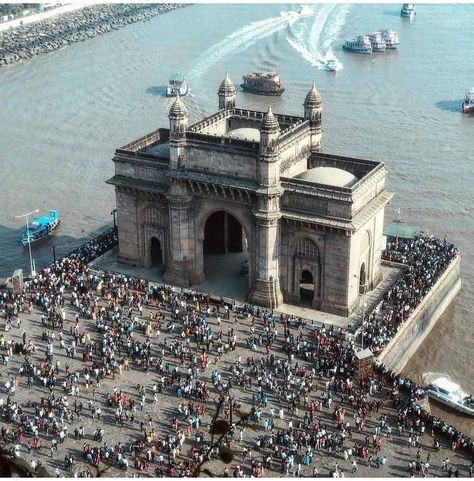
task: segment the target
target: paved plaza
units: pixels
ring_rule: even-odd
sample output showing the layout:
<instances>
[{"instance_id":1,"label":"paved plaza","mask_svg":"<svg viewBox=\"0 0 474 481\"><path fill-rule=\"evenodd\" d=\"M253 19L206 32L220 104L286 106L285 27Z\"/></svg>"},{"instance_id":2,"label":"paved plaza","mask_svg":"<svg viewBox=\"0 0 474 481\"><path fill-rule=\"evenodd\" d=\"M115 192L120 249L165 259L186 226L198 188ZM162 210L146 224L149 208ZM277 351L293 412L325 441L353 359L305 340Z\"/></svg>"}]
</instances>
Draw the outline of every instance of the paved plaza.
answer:
<instances>
[{"instance_id":1,"label":"paved plaza","mask_svg":"<svg viewBox=\"0 0 474 481\"><path fill-rule=\"evenodd\" d=\"M68 357L57 341L60 332L55 331L54 356L59 362L55 388L51 389L57 399L63 397L72 413L80 402L83 406L82 415L75 414L64 423L68 428L68 437L51 453L53 434L39 433L41 448L27 450L28 434L21 448L21 456L28 461L41 460L53 474L58 467L61 475L84 474L89 469L93 476L95 472L83 456L84 445L88 443L93 446L114 446L121 443L130 462L127 475L156 476L156 468L169 476L182 474L179 469L189 457L191 446L200 446L195 442L197 433L204 432L204 440L209 440L209 425L215 410L215 401L231 377L230 369L240 361L244 366L251 357L257 360L271 356L283 363L289 358L283 350L284 339L282 323L276 322L276 338L269 351L262 345L248 346L247 339L263 331L263 320L244 315L226 317L222 312L206 319L217 337L221 331L225 338L232 327L236 336L236 348L221 356L210 355L208 367L198 370L198 378L209 387L209 398L205 401L177 397L175 386L165 389L154 403L153 386L161 377L152 370L148 371L131 360L128 370L108 376L98 386L90 385L88 391L81 378L77 395L68 395L62 388L67 363L71 372L80 372L88 362L83 362L83 348L79 346L74 360ZM470 458L460 450L453 451L442 439L439 453L432 448L434 438L428 431L419 437L419 447L409 447L409 428L400 435L397 431L397 412L390 399L392 388L389 384L365 399L373 404L373 412L367 412L361 431L355 428L356 403L352 403L332 386L330 378L316 373L308 401L321 400L328 387L333 391L332 405L320 403L316 413L319 426L329 433L340 433L334 414L336 405L344 409L350 429L342 448L331 452L324 448L315 450L310 465L302 465L303 450L299 449L293 465L282 471L280 462L275 459L263 472L263 476L311 476L317 472L319 476L327 476L336 469L348 476L407 476L409 463L417 460L430 463L428 476L447 476L447 470L442 469L443 461L448 457L454 473L457 468L462 476L468 475ZM255 432L249 428L236 432L230 446L236 454L228 469L231 475L236 465L240 465L243 475L251 476L251 459L261 462L271 450L268 446L269 434L286 433L294 437L310 431L300 424L309 411L307 402L302 401L289 410L289 405L263 386L263 391L268 399L266 407L255 401L254 394L261 390L257 374L252 380L251 388L241 388L233 380L230 392L242 411L248 411L253 405L261 410L261 419ZM141 314L137 308L133 308L134 328L133 339L142 342L146 340L140 326L158 312L163 316L160 330L153 329L149 338L153 358L162 357L164 364L185 374L190 362L171 353L169 347L173 342L182 342L181 328L170 323L171 311L154 305L144 305ZM31 388L27 387L27 377L18 373L24 357L15 353L8 363L0 366L2 382L1 391L2 403L8 400L4 382L12 379L16 387L13 398L22 405L25 413L34 415L34 408L27 403L48 398L50 391L36 380ZM168 435L183 431L185 440L181 449L174 457L165 455L162 467L157 460L141 470L135 469L134 458L128 450L130 444L144 438L144 431L155 436L151 442L144 442L139 459L145 459L145 450ZM24 329L27 342L31 339L38 349L32 358L38 365L45 354L45 329L40 318L44 312L34 307L31 313L19 314L20 326L4 332L5 322L1 324L3 339L21 343ZM122 424L116 422L116 408L107 405L106 399L114 392L120 392L137 406L133 421L129 418ZM199 428L188 426L188 418L180 413L178 407L189 403L204 407ZM65 345L70 345L77 312L66 303L66 319L62 332ZM102 338L94 321L81 316L78 323L79 334L89 334L92 343ZM311 341L314 332L311 328L292 324L287 334ZM204 465L219 477L225 475L225 465L216 459ZM311 373L314 364L296 357L291 365ZM366 447L371 460L353 455L348 450L357 445ZM64 470L64 458L67 453L74 455L75 465L70 473ZM264 424L271 416L271 409L278 413L281 407L283 416L274 415L272 432L265 430ZM107 470L106 476L124 476L124 471L113 465ZM217 371L222 378L214 387L211 381L212 371ZM141 410L139 386L145 386L145 404ZM85 437L75 440L74 431L82 425ZM380 452L373 451L373 436L381 440ZM93 432L103 428L103 441L94 440ZM386 458L385 466L375 467L375 458ZM189 343L192 353L200 353L192 338ZM107 304L97 291L99 306L106 308ZM101 407L101 419L93 418L93 411ZM2 422L2 426L9 430L16 428L15 424ZM390 426L391 434L385 429L380 430L381 425Z\"/></svg>"}]
</instances>

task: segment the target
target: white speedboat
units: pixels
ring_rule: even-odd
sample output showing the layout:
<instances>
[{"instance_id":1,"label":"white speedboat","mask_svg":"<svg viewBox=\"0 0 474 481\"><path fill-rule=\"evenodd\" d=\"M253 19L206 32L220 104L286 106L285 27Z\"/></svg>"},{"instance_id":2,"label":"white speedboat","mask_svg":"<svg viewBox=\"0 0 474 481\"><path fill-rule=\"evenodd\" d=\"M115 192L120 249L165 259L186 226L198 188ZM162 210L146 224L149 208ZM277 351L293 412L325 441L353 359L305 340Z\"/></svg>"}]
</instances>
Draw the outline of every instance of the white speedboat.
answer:
<instances>
[{"instance_id":1,"label":"white speedboat","mask_svg":"<svg viewBox=\"0 0 474 481\"><path fill-rule=\"evenodd\" d=\"M326 71L335 72L343 68L343 65L335 59L331 59L331 60L326 61L325 66Z\"/></svg>"},{"instance_id":2,"label":"white speedboat","mask_svg":"<svg viewBox=\"0 0 474 481\"><path fill-rule=\"evenodd\" d=\"M451 381L448 377L444 376L445 377L439 377L435 379L427 386L426 391L429 396L450 407L463 413L474 416L474 399L462 390L459 385Z\"/></svg>"}]
</instances>

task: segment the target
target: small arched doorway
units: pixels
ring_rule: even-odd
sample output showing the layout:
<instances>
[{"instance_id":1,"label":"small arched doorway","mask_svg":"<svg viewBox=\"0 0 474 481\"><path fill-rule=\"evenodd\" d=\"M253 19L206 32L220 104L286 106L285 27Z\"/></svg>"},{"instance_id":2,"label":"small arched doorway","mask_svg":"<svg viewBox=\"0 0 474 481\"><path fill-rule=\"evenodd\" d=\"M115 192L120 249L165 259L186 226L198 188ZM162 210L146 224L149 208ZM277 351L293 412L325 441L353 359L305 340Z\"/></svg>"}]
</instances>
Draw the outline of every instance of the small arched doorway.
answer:
<instances>
[{"instance_id":1,"label":"small arched doorway","mask_svg":"<svg viewBox=\"0 0 474 481\"><path fill-rule=\"evenodd\" d=\"M312 305L313 300L314 296L314 280L313 275L310 271L305 269L301 272L300 287L300 303L306 305Z\"/></svg>"},{"instance_id":2,"label":"small arched doorway","mask_svg":"<svg viewBox=\"0 0 474 481\"><path fill-rule=\"evenodd\" d=\"M367 286L366 285L366 269L365 264L364 262L361 266L360 270L359 279L359 292L360 294L364 294Z\"/></svg>"},{"instance_id":3,"label":"small arched doorway","mask_svg":"<svg viewBox=\"0 0 474 481\"><path fill-rule=\"evenodd\" d=\"M162 266L163 262L163 254L160 240L156 237L152 237L151 240L150 244L150 248L151 266L154 267L158 267Z\"/></svg>"}]
</instances>

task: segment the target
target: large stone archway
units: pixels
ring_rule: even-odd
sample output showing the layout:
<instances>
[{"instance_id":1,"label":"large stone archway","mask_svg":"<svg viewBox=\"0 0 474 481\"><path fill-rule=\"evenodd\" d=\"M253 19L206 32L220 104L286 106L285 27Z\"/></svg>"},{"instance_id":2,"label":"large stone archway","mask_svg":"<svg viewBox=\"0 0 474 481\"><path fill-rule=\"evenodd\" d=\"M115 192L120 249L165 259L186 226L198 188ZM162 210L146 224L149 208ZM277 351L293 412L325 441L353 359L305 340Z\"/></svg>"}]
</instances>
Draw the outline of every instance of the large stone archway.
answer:
<instances>
[{"instance_id":1,"label":"large stone archway","mask_svg":"<svg viewBox=\"0 0 474 481\"><path fill-rule=\"evenodd\" d=\"M245 297L252 286L254 275L255 258L253 217L249 209L220 202L209 202L201 203L195 222L196 233L195 250L195 259L196 271L199 284L212 285L212 282L235 283L241 290L245 289ZM216 266L221 271L216 274ZM220 282L219 274L222 278Z\"/></svg>"}]
</instances>

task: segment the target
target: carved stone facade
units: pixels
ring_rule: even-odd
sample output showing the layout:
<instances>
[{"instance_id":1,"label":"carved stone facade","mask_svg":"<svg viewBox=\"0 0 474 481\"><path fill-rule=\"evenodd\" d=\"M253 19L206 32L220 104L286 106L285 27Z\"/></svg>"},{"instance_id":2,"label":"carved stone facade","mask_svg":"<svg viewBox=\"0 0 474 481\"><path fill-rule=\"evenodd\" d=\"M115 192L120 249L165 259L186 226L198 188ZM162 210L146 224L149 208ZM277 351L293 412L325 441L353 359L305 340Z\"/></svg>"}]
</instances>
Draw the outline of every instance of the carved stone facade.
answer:
<instances>
[{"instance_id":1,"label":"carved stone facade","mask_svg":"<svg viewBox=\"0 0 474 481\"><path fill-rule=\"evenodd\" d=\"M347 315L358 305L360 292L373 288L381 279L380 259L382 246L384 209L391 196L385 189L386 170L383 163L321 153L322 100L314 85L304 100L304 116L300 117L248 110L235 108L236 91L227 74L218 91L220 111L189 126L187 109L181 99L176 99L169 112L170 129L160 129L116 150L114 158L116 173L107 183L115 185L119 231L119 258L123 262L143 267L161 266L165 268L164 281L187 288L205 280L204 261L206 253L225 253L248 249L249 301L272 309L283 302L298 303L305 302L323 311Z\"/></svg>"}]
</instances>

